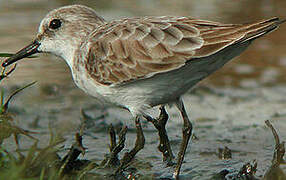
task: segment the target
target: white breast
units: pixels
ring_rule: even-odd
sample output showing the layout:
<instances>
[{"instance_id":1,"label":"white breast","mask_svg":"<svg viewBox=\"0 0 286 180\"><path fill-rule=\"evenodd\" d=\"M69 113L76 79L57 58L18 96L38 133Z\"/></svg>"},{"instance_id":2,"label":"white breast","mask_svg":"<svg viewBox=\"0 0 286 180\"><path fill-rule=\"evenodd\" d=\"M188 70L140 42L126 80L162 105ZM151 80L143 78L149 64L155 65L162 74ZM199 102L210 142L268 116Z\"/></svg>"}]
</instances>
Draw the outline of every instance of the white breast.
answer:
<instances>
[{"instance_id":1,"label":"white breast","mask_svg":"<svg viewBox=\"0 0 286 180\"><path fill-rule=\"evenodd\" d=\"M118 106L128 108L133 115L142 114L148 109L154 106L173 102L201 80L209 75L221 67L232 58L240 54L250 43L245 43L244 45L240 44L229 47L215 54L208 57L190 60L186 65L178 69L171 71L157 74L149 78L135 80L131 82L108 86L102 85L98 83L90 77L84 67L80 67L78 71L73 71L73 77L76 84L87 93L92 96L109 103Z\"/></svg>"}]
</instances>

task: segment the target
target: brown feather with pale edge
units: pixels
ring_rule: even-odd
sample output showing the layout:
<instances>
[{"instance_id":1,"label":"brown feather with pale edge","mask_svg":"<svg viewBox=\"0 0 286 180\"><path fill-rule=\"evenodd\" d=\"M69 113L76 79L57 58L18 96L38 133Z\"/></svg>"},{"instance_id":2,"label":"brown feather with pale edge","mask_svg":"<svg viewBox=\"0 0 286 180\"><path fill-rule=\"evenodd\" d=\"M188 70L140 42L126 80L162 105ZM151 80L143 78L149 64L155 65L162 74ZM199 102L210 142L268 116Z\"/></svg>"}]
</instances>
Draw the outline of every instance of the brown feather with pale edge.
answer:
<instances>
[{"instance_id":1,"label":"brown feather with pale edge","mask_svg":"<svg viewBox=\"0 0 286 180\"><path fill-rule=\"evenodd\" d=\"M194 58L207 57L233 44L251 40L269 32L277 27L279 23L279 19L275 18L248 24L223 24L215 22L199 20L183 17L146 17L142 18L123 19L109 22L101 26L91 33L87 42L81 46L88 48L82 56L88 57L85 67L94 80L103 85L111 85L128 81L140 78L147 78L159 73L170 71L182 67L187 61L191 61Z\"/></svg>"}]
</instances>

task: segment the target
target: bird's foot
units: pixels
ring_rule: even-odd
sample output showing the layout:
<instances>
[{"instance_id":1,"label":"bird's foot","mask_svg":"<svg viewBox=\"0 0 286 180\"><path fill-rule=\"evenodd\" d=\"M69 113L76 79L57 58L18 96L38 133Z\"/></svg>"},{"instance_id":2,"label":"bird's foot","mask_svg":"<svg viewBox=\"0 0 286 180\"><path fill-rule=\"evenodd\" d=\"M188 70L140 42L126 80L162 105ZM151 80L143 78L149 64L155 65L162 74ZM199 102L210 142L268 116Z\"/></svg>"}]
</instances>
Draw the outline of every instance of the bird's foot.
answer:
<instances>
[{"instance_id":1,"label":"bird's foot","mask_svg":"<svg viewBox=\"0 0 286 180\"><path fill-rule=\"evenodd\" d=\"M150 116L145 116L146 119L153 124L158 131L159 139L160 141L158 146L158 150L162 153L163 157L163 161L167 163L167 166L171 166L175 164L173 161L174 157L170 144L166 129L166 125L169 118L164 106L161 106L160 109L160 114L158 118L153 118Z\"/></svg>"},{"instance_id":2,"label":"bird's foot","mask_svg":"<svg viewBox=\"0 0 286 180\"><path fill-rule=\"evenodd\" d=\"M119 157L118 159L118 154L121 152L125 145L126 135L127 131L127 127L125 126L124 125L118 135L118 142L116 142L116 134L113 125L111 124L109 128L110 142L110 146L109 148L110 152L106 157L101 163L101 167L107 168L118 167L120 164Z\"/></svg>"},{"instance_id":3,"label":"bird's foot","mask_svg":"<svg viewBox=\"0 0 286 180\"><path fill-rule=\"evenodd\" d=\"M145 143L145 139L142 128L139 118L140 117L136 117L135 123L137 132L137 135L135 145L133 149L129 152L126 152L123 157L120 161L120 165L117 169L115 173L116 174L121 173L125 168L129 166L130 163L138 152L142 149L143 149Z\"/></svg>"}]
</instances>

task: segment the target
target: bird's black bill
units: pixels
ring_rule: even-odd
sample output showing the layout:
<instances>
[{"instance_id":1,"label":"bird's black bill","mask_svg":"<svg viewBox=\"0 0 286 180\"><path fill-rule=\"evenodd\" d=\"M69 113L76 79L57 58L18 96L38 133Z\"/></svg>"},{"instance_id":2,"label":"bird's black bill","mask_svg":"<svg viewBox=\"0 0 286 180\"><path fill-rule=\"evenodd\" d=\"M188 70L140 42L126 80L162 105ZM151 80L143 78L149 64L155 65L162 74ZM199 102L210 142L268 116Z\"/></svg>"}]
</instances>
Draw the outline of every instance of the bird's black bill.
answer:
<instances>
[{"instance_id":1,"label":"bird's black bill","mask_svg":"<svg viewBox=\"0 0 286 180\"><path fill-rule=\"evenodd\" d=\"M40 44L39 42L35 40L36 41L34 41L30 44L16 53L17 54L12 55L11 57L7 59L2 63L2 67L5 67L14 63L19 60L34 54L39 52L38 49L38 48Z\"/></svg>"}]
</instances>

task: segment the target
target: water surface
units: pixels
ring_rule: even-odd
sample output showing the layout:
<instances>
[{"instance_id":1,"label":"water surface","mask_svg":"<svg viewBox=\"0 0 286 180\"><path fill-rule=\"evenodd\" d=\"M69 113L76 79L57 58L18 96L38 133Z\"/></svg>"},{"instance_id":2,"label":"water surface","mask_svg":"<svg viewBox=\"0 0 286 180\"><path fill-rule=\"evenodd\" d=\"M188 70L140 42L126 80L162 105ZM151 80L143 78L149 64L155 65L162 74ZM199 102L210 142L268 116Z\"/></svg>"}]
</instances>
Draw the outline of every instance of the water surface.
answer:
<instances>
[{"instance_id":1,"label":"water surface","mask_svg":"<svg viewBox=\"0 0 286 180\"><path fill-rule=\"evenodd\" d=\"M203 81L193 93L188 93L184 99L188 113L195 125L195 134L199 139L194 141L187 153L186 159L181 172L186 178L207 179L224 168L236 171L245 163L255 159L259 162L257 176L262 176L271 163L274 144L271 131L265 127L264 121L270 119L284 141L286 137L286 85L286 43L286 25L282 25L278 30L254 42L241 56L236 58L210 77ZM85 1L50 1L44 0L38 1L26 0L2 1L0 8L0 52L15 52L32 41L37 29L38 24L49 10L63 5L77 3L89 5L94 8L108 20L129 16L143 16L168 15L189 16L228 23L243 23L276 16L285 17L286 7L286 1L280 0L275 1L247 0L236 1L206 0L195 1L181 0L174 1L154 0L145 1L141 0L107 1L99 0L95 2ZM40 55L35 59L27 59L18 63L17 69L12 76L2 82L1 87L5 89L6 95L15 88L36 80L37 84L18 95L11 105L11 110L15 115L16 122L24 128L44 132L44 135L38 135L44 144L50 124L67 138L66 148L73 142L73 136L80 122L80 109L87 109L88 114L94 117L106 114L105 120L107 124L121 122L126 123L132 128L133 123L132 118L128 112L112 108L105 108L76 88L73 82L68 68L64 61L51 55ZM145 125L146 147L137 155L138 159L147 160L152 166L151 170L141 169L146 175L160 177L169 177L172 171L171 167L166 169L161 161L161 155L156 149L158 141L157 134L151 125ZM103 131L98 132L92 128L88 130L98 139L88 136L84 136L84 143L88 148L88 152L84 157L90 159L101 159L108 150L108 135ZM177 111L173 106L167 109L170 114L171 118L168 124L168 132L175 152L177 152L181 138L181 120ZM217 157L218 148L228 146L234 152L231 160L222 160ZM127 134L127 149L132 147L135 134L131 132ZM38 130L28 126L35 118L40 118ZM4 144L12 149L15 147L13 139L6 140ZM21 138L21 146L26 147L30 145L29 139ZM286 167L282 166L285 173Z\"/></svg>"}]
</instances>

